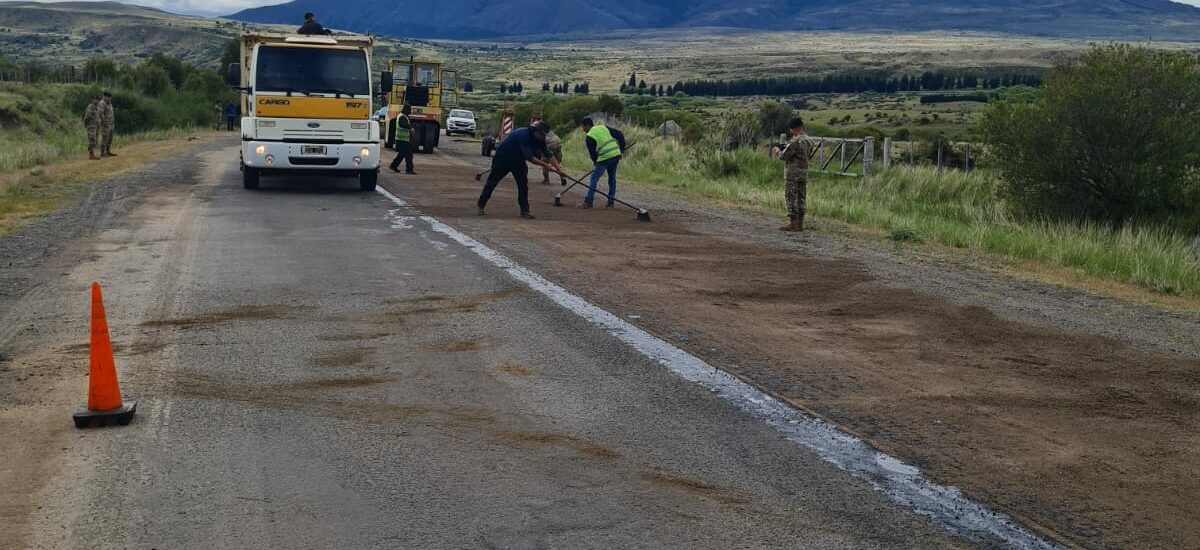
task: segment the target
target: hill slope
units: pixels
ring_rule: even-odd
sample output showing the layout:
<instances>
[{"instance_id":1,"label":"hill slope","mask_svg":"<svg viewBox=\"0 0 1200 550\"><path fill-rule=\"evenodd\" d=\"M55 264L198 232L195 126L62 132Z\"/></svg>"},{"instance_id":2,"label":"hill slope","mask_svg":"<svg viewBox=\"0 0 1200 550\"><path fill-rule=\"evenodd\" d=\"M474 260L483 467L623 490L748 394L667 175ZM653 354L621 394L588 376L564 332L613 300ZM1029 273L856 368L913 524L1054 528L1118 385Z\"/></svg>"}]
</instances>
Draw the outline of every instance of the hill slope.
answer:
<instances>
[{"instance_id":1,"label":"hill slope","mask_svg":"<svg viewBox=\"0 0 1200 550\"><path fill-rule=\"evenodd\" d=\"M110 57L127 62L160 51L200 65L211 65L218 59L224 41L235 35L240 24L234 22L178 15L150 8L111 2L66 2L60 3L0 2L0 55L16 61L37 60L51 60L55 62L76 63L94 56Z\"/></svg>"},{"instance_id":2,"label":"hill slope","mask_svg":"<svg viewBox=\"0 0 1200 550\"><path fill-rule=\"evenodd\" d=\"M295 0L289 3L246 10L229 17L238 20L265 23L297 23L305 11L317 12L323 23L334 28L421 37L476 38L588 31L592 29L694 27L729 27L762 30L806 29L899 31L962 30L1030 35L1096 38L1197 40L1200 36L1200 9L1167 0L789 0L748 0L732 3L727 0L558 0L444 0L431 15L427 2L415 0Z\"/></svg>"}]
</instances>

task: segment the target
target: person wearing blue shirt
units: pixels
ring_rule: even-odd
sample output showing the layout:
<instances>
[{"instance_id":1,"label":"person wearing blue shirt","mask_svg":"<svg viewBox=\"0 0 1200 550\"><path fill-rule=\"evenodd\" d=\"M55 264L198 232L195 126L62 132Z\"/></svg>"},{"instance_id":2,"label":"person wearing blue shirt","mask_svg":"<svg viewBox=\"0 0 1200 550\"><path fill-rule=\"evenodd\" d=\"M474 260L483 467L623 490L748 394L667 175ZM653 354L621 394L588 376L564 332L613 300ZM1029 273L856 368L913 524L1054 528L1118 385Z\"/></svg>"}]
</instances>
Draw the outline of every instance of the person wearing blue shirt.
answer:
<instances>
[{"instance_id":1,"label":"person wearing blue shirt","mask_svg":"<svg viewBox=\"0 0 1200 550\"><path fill-rule=\"evenodd\" d=\"M227 102L224 110L226 119L226 125L227 131L233 131L238 117L238 107L231 101Z\"/></svg>"},{"instance_id":2,"label":"person wearing blue shirt","mask_svg":"<svg viewBox=\"0 0 1200 550\"><path fill-rule=\"evenodd\" d=\"M550 125L543 121L536 121L528 127L515 130L502 140L496 150L492 161L490 173L477 202L478 214L484 216L486 205L499 182L508 174L512 174L517 186L521 218L532 219L528 199L528 169L527 162L545 168L562 176L567 176L556 159L546 146L546 136L550 131Z\"/></svg>"}]
</instances>

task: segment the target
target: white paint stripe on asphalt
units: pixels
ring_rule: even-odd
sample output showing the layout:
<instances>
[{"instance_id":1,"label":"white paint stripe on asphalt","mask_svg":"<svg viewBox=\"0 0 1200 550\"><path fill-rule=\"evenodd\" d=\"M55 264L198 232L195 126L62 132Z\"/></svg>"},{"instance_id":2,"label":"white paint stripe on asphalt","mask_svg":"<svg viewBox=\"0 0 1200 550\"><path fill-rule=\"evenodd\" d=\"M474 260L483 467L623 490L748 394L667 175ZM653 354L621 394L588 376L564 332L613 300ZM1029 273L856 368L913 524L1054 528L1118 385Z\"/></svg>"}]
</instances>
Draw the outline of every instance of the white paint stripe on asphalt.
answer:
<instances>
[{"instance_id":1,"label":"white paint stripe on asphalt","mask_svg":"<svg viewBox=\"0 0 1200 550\"><path fill-rule=\"evenodd\" d=\"M864 441L772 397L760 390L577 296L448 225L428 215L419 215L419 219L501 269L517 280L592 323L602 327L615 337L684 379L706 388L748 414L775 428L791 441L808 449L824 460L853 476L866 482L895 502L929 518L940 527L972 541L1022 550L1060 549L1064 547L1040 537L1011 518L965 496L955 487L936 484L924 477L918 468L876 450ZM413 208L406 202L379 186L378 191L398 206Z\"/></svg>"}]
</instances>

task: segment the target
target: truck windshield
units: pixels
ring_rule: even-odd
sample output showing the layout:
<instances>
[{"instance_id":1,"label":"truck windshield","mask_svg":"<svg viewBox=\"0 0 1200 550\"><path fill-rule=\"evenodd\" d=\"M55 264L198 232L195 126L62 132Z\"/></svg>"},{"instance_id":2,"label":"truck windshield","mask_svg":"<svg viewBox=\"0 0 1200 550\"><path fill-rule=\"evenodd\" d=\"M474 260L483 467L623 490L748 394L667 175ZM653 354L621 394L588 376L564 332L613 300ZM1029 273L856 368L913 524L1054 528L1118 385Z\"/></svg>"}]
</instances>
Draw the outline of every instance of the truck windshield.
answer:
<instances>
[{"instance_id":1,"label":"truck windshield","mask_svg":"<svg viewBox=\"0 0 1200 550\"><path fill-rule=\"evenodd\" d=\"M259 49L256 67L256 89L262 91L305 93L338 93L348 95L370 95L369 71L365 52L358 50L343 50L312 48L278 47L263 46Z\"/></svg>"}]
</instances>

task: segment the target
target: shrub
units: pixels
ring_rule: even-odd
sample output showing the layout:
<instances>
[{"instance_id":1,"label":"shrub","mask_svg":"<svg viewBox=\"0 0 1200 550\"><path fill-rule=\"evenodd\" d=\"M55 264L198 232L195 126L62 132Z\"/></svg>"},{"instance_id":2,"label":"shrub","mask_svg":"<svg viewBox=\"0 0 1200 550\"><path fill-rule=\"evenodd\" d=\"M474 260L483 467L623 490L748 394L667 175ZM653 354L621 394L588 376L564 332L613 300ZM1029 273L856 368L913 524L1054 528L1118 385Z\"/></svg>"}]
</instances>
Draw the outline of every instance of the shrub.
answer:
<instances>
[{"instance_id":1,"label":"shrub","mask_svg":"<svg viewBox=\"0 0 1200 550\"><path fill-rule=\"evenodd\" d=\"M1200 57L1189 52L1162 51L1139 46L1113 45L1094 47L1080 60L1057 65L1028 100L1010 99L990 104L979 126L1001 166L1003 177L999 192L1017 212L1077 220L1088 219L1120 224L1135 218L1163 220L1184 217L1200 220L1200 143L1195 139L1200 133Z\"/></svg>"}]
</instances>

